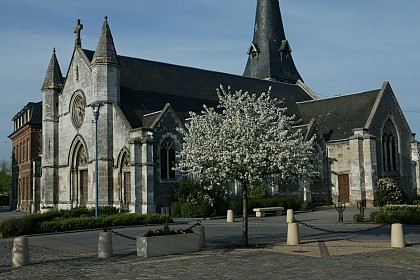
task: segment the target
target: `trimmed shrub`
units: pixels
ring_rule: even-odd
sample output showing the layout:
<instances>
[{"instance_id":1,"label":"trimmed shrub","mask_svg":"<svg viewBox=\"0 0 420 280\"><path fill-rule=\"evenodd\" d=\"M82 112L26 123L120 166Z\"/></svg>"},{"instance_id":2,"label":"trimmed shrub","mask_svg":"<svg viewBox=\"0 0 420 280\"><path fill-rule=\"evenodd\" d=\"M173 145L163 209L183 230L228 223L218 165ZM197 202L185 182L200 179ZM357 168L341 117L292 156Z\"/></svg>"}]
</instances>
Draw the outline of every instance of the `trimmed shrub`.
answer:
<instances>
[{"instance_id":1,"label":"trimmed shrub","mask_svg":"<svg viewBox=\"0 0 420 280\"><path fill-rule=\"evenodd\" d=\"M202 184L199 182L189 179L183 179L174 187L173 197L171 205L171 212L174 217L209 217L219 215L225 215L227 208L228 208L227 193L224 187L220 185Z\"/></svg>"},{"instance_id":2,"label":"trimmed shrub","mask_svg":"<svg viewBox=\"0 0 420 280\"><path fill-rule=\"evenodd\" d=\"M170 212L172 217L181 217L181 209L183 202L177 201L173 201L171 204L170 208Z\"/></svg>"},{"instance_id":3,"label":"trimmed shrub","mask_svg":"<svg viewBox=\"0 0 420 280\"><path fill-rule=\"evenodd\" d=\"M299 210L304 211L310 211L314 209L314 207L312 203L307 201L305 201L301 203ZM285 210L287 210L286 208Z\"/></svg>"},{"instance_id":4,"label":"trimmed shrub","mask_svg":"<svg viewBox=\"0 0 420 280\"><path fill-rule=\"evenodd\" d=\"M356 222L358 222L358 223L363 221L364 219L362 215L360 214L356 214L353 216L353 220Z\"/></svg>"},{"instance_id":5,"label":"trimmed shrub","mask_svg":"<svg viewBox=\"0 0 420 280\"><path fill-rule=\"evenodd\" d=\"M94 217L95 215L95 208L77 207L72 209L66 210L60 210L62 217L66 218L81 217ZM101 216L105 216L114 215L120 213L125 213L129 212L125 210L122 211L119 209L112 206L99 206L98 209L98 215Z\"/></svg>"},{"instance_id":6,"label":"trimmed shrub","mask_svg":"<svg viewBox=\"0 0 420 280\"><path fill-rule=\"evenodd\" d=\"M226 214L228 209L230 209L233 211L234 215L241 215L243 211L243 207L242 200L239 196L238 198L234 198L229 200L228 203L228 208L226 211Z\"/></svg>"},{"instance_id":7,"label":"trimmed shrub","mask_svg":"<svg viewBox=\"0 0 420 280\"><path fill-rule=\"evenodd\" d=\"M372 212L371 212L370 216L370 220L373 221L375 221L376 214L377 215L382 212L378 211L374 211Z\"/></svg>"},{"instance_id":8,"label":"trimmed shrub","mask_svg":"<svg viewBox=\"0 0 420 280\"><path fill-rule=\"evenodd\" d=\"M194 204L190 202L184 202L181 207L181 216L187 218L208 217L212 216L213 212L213 210L211 206L204 204Z\"/></svg>"}]
</instances>

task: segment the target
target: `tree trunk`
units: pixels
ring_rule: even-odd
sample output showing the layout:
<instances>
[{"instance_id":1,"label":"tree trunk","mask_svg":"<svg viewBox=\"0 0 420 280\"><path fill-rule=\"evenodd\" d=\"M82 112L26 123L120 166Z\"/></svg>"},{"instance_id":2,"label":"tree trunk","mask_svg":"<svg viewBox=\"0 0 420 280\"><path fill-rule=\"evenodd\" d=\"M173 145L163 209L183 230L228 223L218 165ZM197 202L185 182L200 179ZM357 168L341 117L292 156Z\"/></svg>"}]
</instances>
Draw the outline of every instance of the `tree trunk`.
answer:
<instances>
[{"instance_id":1,"label":"tree trunk","mask_svg":"<svg viewBox=\"0 0 420 280\"><path fill-rule=\"evenodd\" d=\"M244 184L242 186L243 210L243 245L244 247L248 247L249 246L248 237L248 210L247 212L248 206L248 186Z\"/></svg>"}]
</instances>

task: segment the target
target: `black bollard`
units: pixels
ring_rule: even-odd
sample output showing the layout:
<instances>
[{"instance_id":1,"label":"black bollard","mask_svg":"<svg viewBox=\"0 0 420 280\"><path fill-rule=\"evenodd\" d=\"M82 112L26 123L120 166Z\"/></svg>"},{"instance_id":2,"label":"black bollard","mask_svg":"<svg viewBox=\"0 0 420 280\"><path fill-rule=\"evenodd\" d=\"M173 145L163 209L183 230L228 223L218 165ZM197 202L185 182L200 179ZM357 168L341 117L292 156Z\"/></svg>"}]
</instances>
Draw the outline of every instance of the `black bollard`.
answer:
<instances>
[{"instance_id":1,"label":"black bollard","mask_svg":"<svg viewBox=\"0 0 420 280\"><path fill-rule=\"evenodd\" d=\"M335 209L336 209L339 215L338 220L339 222L343 222L343 213L345 209L345 203L336 203L335 205Z\"/></svg>"},{"instance_id":2,"label":"black bollard","mask_svg":"<svg viewBox=\"0 0 420 280\"><path fill-rule=\"evenodd\" d=\"M362 201L357 201L357 207L360 212L360 214L362 217L363 219L364 217L364 211L366 208L366 201L364 200L360 200Z\"/></svg>"}]
</instances>

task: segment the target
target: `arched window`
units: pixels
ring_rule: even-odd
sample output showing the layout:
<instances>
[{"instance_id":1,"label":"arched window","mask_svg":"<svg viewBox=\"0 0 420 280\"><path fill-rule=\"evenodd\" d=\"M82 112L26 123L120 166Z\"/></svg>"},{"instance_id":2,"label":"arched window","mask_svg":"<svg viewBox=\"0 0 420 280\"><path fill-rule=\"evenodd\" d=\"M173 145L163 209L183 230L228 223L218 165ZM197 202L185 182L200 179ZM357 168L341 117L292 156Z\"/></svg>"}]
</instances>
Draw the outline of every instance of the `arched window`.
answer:
<instances>
[{"instance_id":1,"label":"arched window","mask_svg":"<svg viewBox=\"0 0 420 280\"><path fill-rule=\"evenodd\" d=\"M161 171L161 178L164 179L174 179L175 177L175 170L173 169L175 166L175 145L173 140L169 137L163 141L163 142L160 148Z\"/></svg>"},{"instance_id":2,"label":"arched window","mask_svg":"<svg viewBox=\"0 0 420 280\"><path fill-rule=\"evenodd\" d=\"M398 139L397 135L396 130L392 122L388 120L385 125L383 130L382 143L383 166L384 172L394 172L398 171Z\"/></svg>"},{"instance_id":3,"label":"arched window","mask_svg":"<svg viewBox=\"0 0 420 280\"><path fill-rule=\"evenodd\" d=\"M131 202L131 177L130 162L129 153L125 150L122 154L120 166L121 177L121 187L120 202L121 202L127 210Z\"/></svg>"}]
</instances>

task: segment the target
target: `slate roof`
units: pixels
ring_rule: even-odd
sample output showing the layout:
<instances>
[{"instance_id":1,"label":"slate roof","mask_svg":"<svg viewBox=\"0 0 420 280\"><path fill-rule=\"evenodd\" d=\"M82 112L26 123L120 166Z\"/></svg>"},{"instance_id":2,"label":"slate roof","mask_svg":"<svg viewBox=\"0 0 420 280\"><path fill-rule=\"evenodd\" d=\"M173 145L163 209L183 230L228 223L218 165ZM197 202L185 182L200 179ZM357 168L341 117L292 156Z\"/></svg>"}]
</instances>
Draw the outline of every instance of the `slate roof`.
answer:
<instances>
[{"instance_id":1,"label":"slate roof","mask_svg":"<svg viewBox=\"0 0 420 280\"><path fill-rule=\"evenodd\" d=\"M13 121L18 118L24 113L25 113L27 109L30 109L31 114L29 115L29 119L27 122L27 123L34 124L41 124L42 122L42 101L38 102L30 102L21 109L12 119L12 121Z\"/></svg>"},{"instance_id":2,"label":"slate roof","mask_svg":"<svg viewBox=\"0 0 420 280\"><path fill-rule=\"evenodd\" d=\"M190 111L199 112L203 110L203 103L214 108L218 103L216 90L221 84L226 88L231 85L232 91L242 90L257 94L263 92L267 92L268 88L272 85L272 92L271 96L283 100L289 114L296 114L299 118L296 102L313 99L300 86L272 81L262 80L240 76L170 64L123 56L117 56L121 67L120 74L120 107L133 128L143 127L143 115L162 110L168 102L182 121L188 118ZM83 50L91 61L95 52L89 50Z\"/></svg>"},{"instance_id":3,"label":"slate roof","mask_svg":"<svg viewBox=\"0 0 420 280\"><path fill-rule=\"evenodd\" d=\"M377 99L381 89L376 90L353 94L318 100L297 103L303 123L309 123L312 117L315 119L318 126L326 141L330 141L346 139L353 135L353 128L364 128L367 122L372 109Z\"/></svg>"},{"instance_id":4,"label":"slate roof","mask_svg":"<svg viewBox=\"0 0 420 280\"><path fill-rule=\"evenodd\" d=\"M42 88L43 89L50 89L54 88L61 89L63 86L63 79L59 64L56 55L55 47L53 51L50 61Z\"/></svg>"},{"instance_id":5,"label":"slate roof","mask_svg":"<svg viewBox=\"0 0 420 280\"><path fill-rule=\"evenodd\" d=\"M117 56L112 36L108 23L107 18L105 16L100 36L95 53L92 59L91 60L93 64L96 63L111 63L118 64Z\"/></svg>"}]
</instances>

